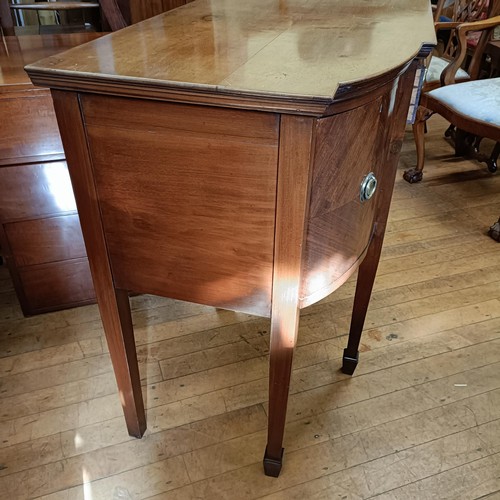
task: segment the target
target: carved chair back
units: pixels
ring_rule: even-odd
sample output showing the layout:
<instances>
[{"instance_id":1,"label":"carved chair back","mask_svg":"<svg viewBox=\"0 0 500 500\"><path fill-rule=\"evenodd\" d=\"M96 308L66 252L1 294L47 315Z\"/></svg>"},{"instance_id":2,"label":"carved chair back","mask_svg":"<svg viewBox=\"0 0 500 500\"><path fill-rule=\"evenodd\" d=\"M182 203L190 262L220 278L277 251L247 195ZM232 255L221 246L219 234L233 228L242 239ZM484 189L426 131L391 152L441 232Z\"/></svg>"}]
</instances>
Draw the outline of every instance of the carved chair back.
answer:
<instances>
[{"instance_id":1,"label":"carved chair back","mask_svg":"<svg viewBox=\"0 0 500 500\"><path fill-rule=\"evenodd\" d=\"M441 57L446 60L461 62L447 69L442 75L440 84L447 84L454 83L455 73L464 62L465 57L461 57L461 53L468 55L467 72L472 80L478 78L483 60L484 51L493 33L493 29L484 29L480 31L468 31L466 42L467 53L463 46L465 40L460 40L456 27L461 24L475 22L500 15L500 0L454 0L449 7L445 8L445 0L440 0L437 9L442 15L451 16L450 21L444 22L436 21L436 31L449 29L449 36Z\"/></svg>"},{"instance_id":2,"label":"carved chair back","mask_svg":"<svg viewBox=\"0 0 500 500\"><path fill-rule=\"evenodd\" d=\"M446 17L449 17L451 23L456 23L473 22L490 17L490 12L495 5L495 1L485 0L455 0L449 9L445 10ZM452 29L446 45L443 52L442 57L450 60L456 57L459 47L459 41L455 30ZM478 40L479 39L472 40L472 45L477 44Z\"/></svg>"}]
</instances>

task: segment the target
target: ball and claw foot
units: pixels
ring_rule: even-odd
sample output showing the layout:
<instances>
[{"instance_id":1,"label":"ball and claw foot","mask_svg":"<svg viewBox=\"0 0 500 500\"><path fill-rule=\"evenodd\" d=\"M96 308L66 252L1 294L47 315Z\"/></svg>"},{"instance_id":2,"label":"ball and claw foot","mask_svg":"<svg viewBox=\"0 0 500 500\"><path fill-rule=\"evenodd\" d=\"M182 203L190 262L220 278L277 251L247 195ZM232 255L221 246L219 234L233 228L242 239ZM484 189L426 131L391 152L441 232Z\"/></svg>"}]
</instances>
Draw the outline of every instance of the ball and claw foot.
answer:
<instances>
[{"instance_id":1,"label":"ball and claw foot","mask_svg":"<svg viewBox=\"0 0 500 500\"><path fill-rule=\"evenodd\" d=\"M455 133L455 127L452 125L451 124L445 132L444 135L446 138L453 138L453 137Z\"/></svg>"},{"instance_id":2,"label":"ball and claw foot","mask_svg":"<svg viewBox=\"0 0 500 500\"><path fill-rule=\"evenodd\" d=\"M495 173L497 170L498 166L497 165L497 161L493 158L491 158L487 160L487 167L489 172L491 173Z\"/></svg>"},{"instance_id":3,"label":"ball and claw foot","mask_svg":"<svg viewBox=\"0 0 500 500\"><path fill-rule=\"evenodd\" d=\"M492 238L498 242L500 242L500 218L497 222L491 226L488 233Z\"/></svg>"},{"instance_id":4,"label":"ball and claw foot","mask_svg":"<svg viewBox=\"0 0 500 500\"><path fill-rule=\"evenodd\" d=\"M279 476L282 467L284 448L282 448L281 452L281 456L279 460L268 457L267 448L266 449L263 461L264 471L266 476L277 477Z\"/></svg>"},{"instance_id":5,"label":"ball and claw foot","mask_svg":"<svg viewBox=\"0 0 500 500\"><path fill-rule=\"evenodd\" d=\"M346 348L344 351L343 358L343 362L342 366L341 371L346 374L351 375L353 374L359 361L359 350L356 354L355 358L348 356L346 352L347 350Z\"/></svg>"},{"instance_id":6,"label":"ball and claw foot","mask_svg":"<svg viewBox=\"0 0 500 500\"><path fill-rule=\"evenodd\" d=\"M403 175L404 180L405 180L410 183L416 183L421 181L423 177L423 172L413 168L410 169L405 171Z\"/></svg>"}]
</instances>

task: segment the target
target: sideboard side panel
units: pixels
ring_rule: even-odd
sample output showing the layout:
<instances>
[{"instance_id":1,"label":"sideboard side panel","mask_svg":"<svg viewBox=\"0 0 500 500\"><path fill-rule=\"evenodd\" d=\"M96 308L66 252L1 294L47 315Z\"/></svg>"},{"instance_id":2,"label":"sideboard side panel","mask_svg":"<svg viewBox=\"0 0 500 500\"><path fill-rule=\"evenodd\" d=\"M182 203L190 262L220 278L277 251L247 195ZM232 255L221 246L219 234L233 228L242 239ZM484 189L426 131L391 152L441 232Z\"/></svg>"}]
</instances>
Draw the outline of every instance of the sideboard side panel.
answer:
<instances>
[{"instance_id":1,"label":"sideboard side panel","mask_svg":"<svg viewBox=\"0 0 500 500\"><path fill-rule=\"evenodd\" d=\"M267 316L270 312L278 151L279 120L277 114L241 111L140 100L94 96L82 97L83 109L96 186L115 285L120 288Z\"/></svg>"}]
</instances>

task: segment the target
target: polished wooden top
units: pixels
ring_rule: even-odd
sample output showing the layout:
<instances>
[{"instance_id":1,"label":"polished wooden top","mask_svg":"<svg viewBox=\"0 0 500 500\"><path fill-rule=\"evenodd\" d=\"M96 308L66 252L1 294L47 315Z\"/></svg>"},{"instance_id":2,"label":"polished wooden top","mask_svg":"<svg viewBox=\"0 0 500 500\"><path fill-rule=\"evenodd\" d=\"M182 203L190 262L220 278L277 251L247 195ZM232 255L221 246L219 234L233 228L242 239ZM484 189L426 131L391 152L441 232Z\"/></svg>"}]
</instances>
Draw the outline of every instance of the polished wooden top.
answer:
<instances>
[{"instance_id":1,"label":"polished wooden top","mask_svg":"<svg viewBox=\"0 0 500 500\"><path fill-rule=\"evenodd\" d=\"M426 0L254 0L248 2L229 2L225 0L199 0L107 36L99 40L29 66L27 70L35 83L55 87L98 90L105 92L131 94L145 88L170 98L195 92L217 101L229 97L248 100L267 99L276 102L283 100L324 104L332 101L340 85L378 77L400 67L415 56L424 44L433 44L435 39L430 2Z\"/></svg>"},{"instance_id":2,"label":"polished wooden top","mask_svg":"<svg viewBox=\"0 0 500 500\"><path fill-rule=\"evenodd\" d=\"M0 37L0 92L11 90L15 88L27 86L32 86L31 81L24 69L25 65L69 49L86 42L92 40L101 35L96 33L74 33L70 34L15 36Z\"/></svg>"}]
</instances>

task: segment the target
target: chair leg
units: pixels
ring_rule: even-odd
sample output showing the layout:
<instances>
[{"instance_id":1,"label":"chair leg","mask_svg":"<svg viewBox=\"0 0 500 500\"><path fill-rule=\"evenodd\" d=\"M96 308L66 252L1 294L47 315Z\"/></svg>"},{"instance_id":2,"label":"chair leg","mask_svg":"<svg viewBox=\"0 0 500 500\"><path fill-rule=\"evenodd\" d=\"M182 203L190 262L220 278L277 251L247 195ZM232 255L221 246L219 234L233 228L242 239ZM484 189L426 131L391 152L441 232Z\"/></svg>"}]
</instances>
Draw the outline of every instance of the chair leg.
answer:
<instances>
[{"instance_id":1,"label":"chair leg","mask_svg":"<svg viewBox=\"0 0 500 500\"><path fill-rule=\"evenodd\" d=\"M481 154L480 153L480 146L483 139L483 137L479 136L475 136L474 142L473 145L473 151L475 155Z\"/></svg>"},{"instance_id":2,"label":"chair leg","mask_svg":"<svg viewBox=\"0 0 500 500\"><path fill-rule=\"evenodd\" d=\"M491 173L495 173L497 171L498 165L497 165L499 154L500 156L500 142L497 142L488 160L487 161L487 165L488 169Z\"/></svg>"},{"instance_id":3,"label":"chair leg","mask_svg":"<svg viewBox=\"0 0 500 500\"><path fill-rule=\"evenodd\" d=\"M448 138L453 138L455 133L455 126L451 124L450 125L446 130L444 134L445 137Z\"/></svg>"},{"instance_id":4,"label":"chair leg","mask_svg":"<svg viewBox=\"0 0 500 500\"><path fill-rule=\"evenodd\" d=\"M476 140L476 136L465 131L461 129L457 128L455 134L455 156L460 157L474 157L474 148Z\"/></svg>"},{"instance_id":5,"label":"chair leg","mask_svg":"<svg viewBox=\"0 0 500 500\"><path fill-rule=\"evenodd\" d=\"M417 158L417 166L404 172L403 177L407 182L412 183L421 182L423 175L423 171L425 159L425 124L427 120L433 113L433 112L421 106L417 110L415 122L413 126L413 132L416 146Z\"/></svg>"}]
</instances>

